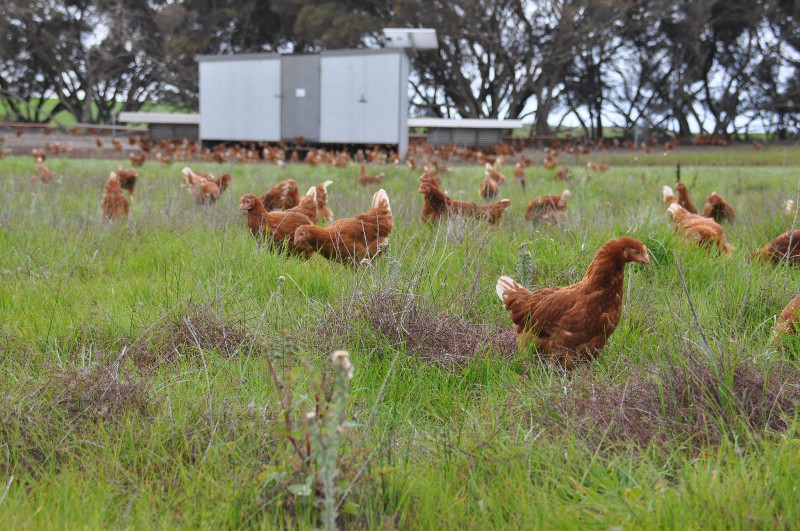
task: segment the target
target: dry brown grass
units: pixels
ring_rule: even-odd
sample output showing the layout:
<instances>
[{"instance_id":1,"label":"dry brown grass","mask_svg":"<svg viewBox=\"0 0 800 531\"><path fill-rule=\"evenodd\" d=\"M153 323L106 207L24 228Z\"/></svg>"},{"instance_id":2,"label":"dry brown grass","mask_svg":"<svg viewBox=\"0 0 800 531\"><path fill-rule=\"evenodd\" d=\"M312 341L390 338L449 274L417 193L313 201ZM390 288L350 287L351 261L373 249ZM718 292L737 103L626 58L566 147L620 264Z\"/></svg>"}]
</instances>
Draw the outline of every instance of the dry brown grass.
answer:
<instances>
[{"instance_id":1,"label":"dry brown grass","mask_svg":"<svg viewBox=\"0 0 800 531\"><path fill-rule=\"evenodd\" d=\"M494 355L509 356L517 352L516 333L484 323L472 323L442 311L436 311L426 305L420 296L400 288L391 287L364 294L359 292L339 308L329 308L318 322L315 335L323 351L328 351L342 344L342 338L359 336L364 337L364 331L356 330L356 323L362 323L368 328L368 336L379 337L394 348L405 348L407 353L417 355L427 363L452 368L470 363L479 353L491 351Z\"/></svg>"},{"instance_id":2,"label":"dry brown grass","mask_svg":"<svg viewBox=\"0 0 800 531\"><path fill-rule=\"evenodd\" d=\"M550 390L546 399L550 402L550 415L535 416L530 420L577 432L592 444L634 444L641 449L653 445L669 447L676 441L685 442L693 446L713 445L732 433L747 434L757 437L785 430L800 410L800 375L794 367L786 366L769 373L743 360L734 369L720 370L696 359L682 363L672 363L633 373L623 383L593 382L591 372L575 378L564 388L562 383ZM729 383L727 378L719 373L733 375Z\"/></svg>"},{"instance_id":3,"label":"dry brown grass","mask_svg":"<svg viewBox=\"0 0 800 531\"><path fill-rule=\"evenodd\" d=\"M188 303L184 310L173 312L164 319L156 323L141 337L131 345L128 355L139 368L148 368L153 369L163 364L171 363L183 356L195 358L202 352L213 352L226 357L233 357L250 341L244 320L222 316L215 311L211 305L201 305L194 303Z\"/></svg>"},{"instance_id":4,"label":"dry brown grass","mask_svg":"<svg viewBox=\"0 0 800 531\"><path fill-rule=\"evenodd\" d=\"M150 382L146 379L134 376L120 370L120 365L118 361L109 364L92 366L88 368L76 368L53 370L52 377L47 380L40 392L47 394L53 393L49 403L49 407L62 409L72 416L83 415L95 418L109 418L129 410L144 415L150 402L149 396Z\"/></svg>"}]
</instances>

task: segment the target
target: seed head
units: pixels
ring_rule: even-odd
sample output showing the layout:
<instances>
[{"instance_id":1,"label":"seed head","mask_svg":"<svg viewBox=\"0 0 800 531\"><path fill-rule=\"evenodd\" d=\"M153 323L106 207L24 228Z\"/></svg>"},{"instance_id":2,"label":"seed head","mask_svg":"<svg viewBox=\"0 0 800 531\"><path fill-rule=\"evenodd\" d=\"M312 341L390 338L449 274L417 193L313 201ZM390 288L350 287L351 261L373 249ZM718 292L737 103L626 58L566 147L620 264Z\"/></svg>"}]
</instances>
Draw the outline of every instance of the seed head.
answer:
<instances>
[{"instance_id":1,"label":"seed head","mask_svg":"<svg viewBox=\"0 0 800 531\"><path fill-rule=\"evenodd\" d=\"M338 350L333 353L332 357L333 365L345 371L349 380L353 377L354 369L353 365L350 360L349 352L342 350Z\"/></svg>"}]
</instances>

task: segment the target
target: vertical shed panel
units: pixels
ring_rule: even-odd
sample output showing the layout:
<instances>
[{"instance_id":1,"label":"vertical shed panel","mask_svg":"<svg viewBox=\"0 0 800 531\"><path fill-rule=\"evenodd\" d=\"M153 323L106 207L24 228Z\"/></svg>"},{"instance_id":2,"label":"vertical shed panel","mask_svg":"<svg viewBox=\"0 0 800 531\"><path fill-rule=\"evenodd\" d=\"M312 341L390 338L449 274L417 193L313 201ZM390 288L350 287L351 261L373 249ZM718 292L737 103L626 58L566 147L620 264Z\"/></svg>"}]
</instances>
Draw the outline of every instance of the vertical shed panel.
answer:
<instances>
[{"instance_id":1,"label":"vertical shed panel","mask_svg":"<svg viewBox=\"0 0 800 531\"><path fill-rule=\"evenodd\" d=\"M399 109L401 82L400 53L396 54L378 54L365 56L365 89L361 95L360 102L365 98L366 102L362 103L365 115L365 121L364 138L359 142L390 143L399 143L399 126L400 122Z\"/></svg>"},{"instance_id":2,"label":"vertical shed panel","mask_svg":"<svg viewBox=\"0 0 800 531\"><path fill-rule=\"evenodd\" d=\"M405 52L399 56L400 60L399 89L399 131L398 152L399 158L405 158L407 154L409 140L408 136L409 134L408 119L409 111L410 89L408 81L410 73L410 58Z\"/></svg>"},{"instance_id":3,"label":"vertical shed panel","mask_svg":"<svg viewBox=\"0 0 800 531\"><path fill-rule=\"evenodd\" d=\"M205 140L235 140L276 141L280 140L280 58L276 57L246 59L201 61L199 65L200 106L200 137Z\"/></svg>"},{"instance_id":4,"label":"vertical shed panel","mask_svg":"<svg viewBox=\"0 0 800 531\"><path fill-rule=\"evenodd\" d=\"M400 119L398 105L401 87L401 74L400 53L322 55L321 63L320 142L379 143L398 143L400 134Z\"/></svg>"},{"instance_id":5,"label":"vertical shed panel","mask_svg":"<svg viewBox=\"0 0 800 531\"><path fill-rule=\"evenodd\" d=\"M281 59L281 137L286 140L301 136L312 142L318 142L320 138L320 59L319 55L283 55Z\"/></svg>"},{"instance_id":6,"label":"vertical shed panel","mask_svg":"<svg viewBox=\"0 0 800 531\"><path fill-rule=\"evenodd\" d=\"M363 88L362 68L360 68L361 58L353 56L322 56L320 62L321 66L320 77L321 90L320 113L320 142L353 142L352 138L358 137L363 130L363 116L360 112L361 108L357 102L359 96L354 96L355 92L361 92Z\"/></svg>"}]
</instances>

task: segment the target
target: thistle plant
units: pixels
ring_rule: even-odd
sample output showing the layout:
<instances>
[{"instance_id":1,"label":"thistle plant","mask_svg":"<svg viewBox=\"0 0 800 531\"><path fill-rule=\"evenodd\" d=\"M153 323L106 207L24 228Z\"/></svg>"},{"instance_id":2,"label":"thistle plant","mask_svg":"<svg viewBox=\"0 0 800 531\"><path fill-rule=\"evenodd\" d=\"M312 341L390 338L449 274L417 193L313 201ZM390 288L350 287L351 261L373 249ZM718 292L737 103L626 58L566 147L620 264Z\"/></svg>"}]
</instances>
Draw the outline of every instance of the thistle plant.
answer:
<instances>
[{"instance_id":1,"label":"thistle plant","mask_svg":"<svg viewBox=\"0 0 800 531\"><path fill-rule=\"evenodd\" d=\"M530 289L532 283L534 268L534 260L530 251L527 250L528 242L523 242L518 246L519 252L519 260L517 264L517 276L520 280L521 284Z\"/></svg>"},{"instance_id":2,"label":"thistle plant","mask_svg":"<svg viewBox=\"0 0 800 531\"><path fill-rule=\"evenodd\" d=\"M338 463L338 456L342 438L345 432L345 413L350 383L354 370L347 351L340 350L333 353L332 358L334 373L333 392L326 412L312 411L307 413L308 429L314 449L315 458L318 466L318 477L322 485L323 495L323 525L326 530L336 529L337 509L337 498L336 479L339 474Z\"/></svg>"}]
</instances>

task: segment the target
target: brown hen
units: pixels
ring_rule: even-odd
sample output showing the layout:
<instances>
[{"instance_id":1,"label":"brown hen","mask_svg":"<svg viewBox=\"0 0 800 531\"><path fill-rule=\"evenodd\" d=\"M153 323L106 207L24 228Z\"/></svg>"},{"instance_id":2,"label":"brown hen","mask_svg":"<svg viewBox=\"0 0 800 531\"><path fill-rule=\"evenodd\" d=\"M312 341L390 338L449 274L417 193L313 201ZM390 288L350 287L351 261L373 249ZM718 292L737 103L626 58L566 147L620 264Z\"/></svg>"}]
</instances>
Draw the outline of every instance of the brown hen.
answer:
<instances>
[{"instance_id":1,"label":"brown hen","mask_svg":"<svg viewBox=\"0 0 800 531\"><path fill-rule=\"evenodd\" d=\"M776 323L773 333L773 339L777 340L782 336L795 334L796 330L797 322L800 317L800 294L798 294L788 303L781 313Z\"/></svg>"},{"instance_id":2,"label":"brown hen","mask_svg":"<svg viewBox=\"0 0 800 531\"><path fill-rule=\"evenodd\" d=\"M435 221L452 215L487 220L490 225L496 225L502 218L503 214L510 204L510 200L504 199L489 205L479 205L473 202L453 200L448 197L439 187L435 176L429 173L423 173L420 177L421 183L417 192L424 194L425 200L423 205L422 216L423 221Z\"/></svg>"},{"instance_id":3,"label":"brown hen","mask_svg":"<svg viewBox=\"0 0 800 531\"><path fill-rule=\"evenodd\" d=\"M381 252L381 248L387 241L393 227L393 218L388 196L382 188L374 194L371 207L367 213L337 220L326 227L319 227L311 224L298 227L294 234L294 245L307 252L315 251L330 260L345 264L356 265L364 259L370 260Z\"/></svg>"},{"instance_id":4,"label":"brown hen","mask_svg":"<svg viewBox=\"0 0 800 531\"><path fill-rule=\"evenodd\" d=\"M370 184L382 183L385 177L385 173L380 173L376 175L370 175L366 173L364 164L360 166L360 174L358 178L358 183L362 186L366 186Z\"/></svg>"},{"instance_id":5,"label":"brown hen","mask_svg":"<svg viewBox=\"0 0 800 531\"><path fill-rule=\"evenodd\" d=\"M731 205L726 202L715 190L709 195L701 213L702 216L714 219L718 223L722 221L733 221L735 217L734 211Z\"/></svg>"},{"instance_id":6,"label":"brown hen","mask_svg":"<svg viewBox=\"0 0 800 531\"><path fill-rule=\"evenodd\" d=\"M144 163L147 157L147 153L142 153L138 155L131 153L129 156L130 161L132 166L137 167L141 167Z\"/></svg>"},{"instance_id":7,"label":"brown hen","mask_svg":"<svg viewBox=\"0 0 800 531\"><path fill-rule=\"evenodd\" d=\"M232 179L231 174L223 174L219 179L214 179L213 175L206 173L194 173L189 167L184 167L182 171L184 175L182 186L186 188L190 195L199 203L203 204L207 202L214 203L227 188L229 183Z\"/></svg>"},{"instance_id":8,"label":"brown hen","mask_svg":"<svg viewBox=\"0 0 800 531\"><path fill-rule=\"evenodd\" d=\"M479 196L490 201L498 195L500 185L504 184L508 179L502 174L495 170L491 163L487 162L485 165L485 176L479 188Z\"/></svg>"},{"instance_id":9,"label":"brown hen","mask_svg":"<svg viewBox=\"0 0 800 531\"><path fill-rule=\"evenodd\" d=\"M138 171L125 169L122 165L118 165L117 175L119 179L121 188L128 191L132 195L133 195L136 183L138 176Z\"/></svg>"},{"instance_id":10,"label":"brown hen","mask_svg":"<svg viewBox=\"0 0 800 531\"><path fill-rule=\"evenodd\" d=\"M252 235L260 242L265 240L270 248L282 249L285 244L287 249L290 253L302 254L308 257L311 253L307 250L301 250L294 245L293 236L294 232L298 227L309 224L310 220L302 214L297 212L280 211L268 212L258 198L252 194L245 194L240 200L240 211L247 216L247 223Z\"/></svg>"},{"instance_id":11,"label":"brown hen","mask_svg":"<svg viewBox=\"0 0 800 531\"><path fill-rule=\"evenodd\" d=\"M800 264L800 229L795 229L784 232L767 245L756 251L750 256L753 258L760 258L770 260L777 264L783 260L787 260L791 263L796 264Z\"/></svg>"},{"instance_id":12,"label":"brown hen","mask_svg":"<svg viewBox=\"0 0 800 531\"><path fill-rule=\"evenodd\" d=\"M51 170L47 167L42 158L37 158L32 180L35 182L37 179L44 183L48 183L53 179L53 174Z\"/></svg>"},{"instance_id":13,"label":"brown hen","mask_svg":"<svg viewBox=\"0 0 800 531\"><path fill-rule=\"evenodd\" d=\"M557 361L566 368L572 370L580 361L591 361L600 354L608 338L614 331L620 319L625 263L630 262L639 262L649 266L650 262L646 248L641 242L630 237L621 237L608 242L599 249L581 281L570 286L543 288L531 292L507 276L500 276L495 290L514 323L520 346L526 349L532 342L540 356Z\"/></svg>"},{"instance_id":14,"label":"brown hen","mask_svg":"<svg viewBox=\"0 0 800 531\"><path fill-rule=\"evenodd\" d=\"M264 207L267 211L286 210L295 207L299 202L299 190L296 182L292 179L288 179L278 183L259 198Z\"/></svg>"},{"instance_id":15,"label":"brown hen","mask_svg":"<svg viewBox=\"0 0 800 531\"><path fill-rule=\"evenodd\" d=\"M525 214L525 219L535 221L544 221L562 223L566 218L568 203L571 193L567 188L559 195L550 195L538 197L528 203Z\"/></svg>"},{"instance_id":16,"label":"brown hen","mask_svg":"<svg viewBox=\"0 0 800 531\"><path fill-rule=\"evenodd\" d=\"M129 211L130 204L128 198L124 195L118 178L115 172L111 172L109 178L104 187L104 191L100 204L105 220L118 221L126 219Z\"/></svg>"},{"instance_id":17,"label":"brown hen","mask_svg":"<svg viewBox=\"0 0 800 531\"><path fill-rule=\"evenodd\" d=\"M515 181L520 183L521 186L524 192L526 183L525 163L522 160L515 165L515 168L513 174Z\"/></svg>"},{"instance_id":18,"label":"brown hen","mask_svg":"<svg viewBox=\"0 0 800 531\"><path fill-rule=\"evenodd\" d=\"M690 213L676 202L669 206L668 210L673 216L673 222L676 231L683 231L685 235L685 240L695 239L702 246L715 245L720 252L730 255L735 248L728 244L722 227L712 219L695 214Z\"/></svg>"}]
</instances>

